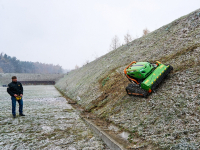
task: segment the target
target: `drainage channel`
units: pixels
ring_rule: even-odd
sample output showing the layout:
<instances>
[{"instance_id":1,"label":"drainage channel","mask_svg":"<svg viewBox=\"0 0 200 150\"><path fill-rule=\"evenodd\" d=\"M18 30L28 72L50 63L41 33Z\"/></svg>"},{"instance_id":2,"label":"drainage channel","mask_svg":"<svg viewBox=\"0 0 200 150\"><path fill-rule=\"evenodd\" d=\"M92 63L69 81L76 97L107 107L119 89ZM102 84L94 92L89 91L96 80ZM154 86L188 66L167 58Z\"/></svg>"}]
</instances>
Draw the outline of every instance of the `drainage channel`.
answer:
<instances>
[{"instance_id":1,"label":"drainage channel","mask_svg":"<svg viewBox=\"0 0 200 150\"><path fill-rule=\"evenodd\" d=\"M139 138L133 138L131 144L128 139L130 134L129 133L124 131L118 127L113 124L101 119L97 117L93 114L88 112L85 112L81 106L74 101L63 95L68 103L69 104L75 109L79 116L98 137L112 150L120 150L139 149L151 149L151 147L144 141ZM58 91L60 90L58 89L57 89Z\"/></svg>"},{"instance_id":2,"label":"drainage channel","mask_svg":"<svg viewBox=\"0 0 200 150\"><path fill-rule=\"evenodd\" d=\"M119 128L100 119L92 115L94 114L86 114L82 113L83 110L75 103L70 100L66 99L71 105L78 113L80 117L89 127L107 146L112 150L127 150L126 146L127 147L131 147L133 148L132 144L128 142L128 139L129 133L125 132L121 132Z\"/></svg>"},{"instance_id":3,"label":"drainage channel","mask_svg":"<svg viewBox=\"0 0 200 150\"><path fill-rule=\"evenodd\" d=\"M107 134L103 131L97 126L89 120L85 118L82 117L82 118L85 122L90 128L91 130L92 128L93 132L97 134L97 136L101 138L106 144L110 149L115 150L126 150L123 146L118 143Z\"/></svg>"},{"instance_id":4,"label":"drainage channel","mask_svg":"<svg viewBox=\"0 0 200 150\"><path fill-rule=\"evenodd\" d=\"M66 98L66 99L71 105L79 114L80 117L89 127L103 142L112 150L128 150L133 149L150 150L153 148L147 142L139 138L135 137L130 140L133 142L129 142L129 136L131 136L130 134L119 127L118 127L112 123L110 123L97 117L93 114L92 113L84 112L84 110L74 102Z\"/></svg>"}]
</instances>

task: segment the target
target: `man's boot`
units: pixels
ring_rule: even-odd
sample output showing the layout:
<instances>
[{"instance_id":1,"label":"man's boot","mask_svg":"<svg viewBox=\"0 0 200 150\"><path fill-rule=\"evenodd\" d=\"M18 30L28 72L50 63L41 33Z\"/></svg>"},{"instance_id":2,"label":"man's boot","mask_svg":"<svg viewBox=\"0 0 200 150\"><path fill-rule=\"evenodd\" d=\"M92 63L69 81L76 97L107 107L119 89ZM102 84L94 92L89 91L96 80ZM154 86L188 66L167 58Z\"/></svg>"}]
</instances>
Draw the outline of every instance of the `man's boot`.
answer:
<instances>
[{"instance_id":1,"label":"man's boot","mask_svg":"<svg viewBox=\"0 0 200 150\"><path fill-rule=\"evenodd\" d=\"M20 114L20 116L26 116L24 114Z\"/></svg>"}]
</instances>

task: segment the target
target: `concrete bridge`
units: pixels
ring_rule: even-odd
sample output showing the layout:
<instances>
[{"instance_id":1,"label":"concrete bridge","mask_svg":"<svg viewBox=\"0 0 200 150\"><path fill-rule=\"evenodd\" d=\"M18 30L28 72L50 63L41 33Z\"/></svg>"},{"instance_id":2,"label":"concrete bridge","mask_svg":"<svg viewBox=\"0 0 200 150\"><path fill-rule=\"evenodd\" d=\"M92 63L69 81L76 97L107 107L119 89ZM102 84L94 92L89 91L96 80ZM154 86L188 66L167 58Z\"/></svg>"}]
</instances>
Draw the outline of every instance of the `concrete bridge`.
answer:
<instances>
[{"instance_id":1,"label":"concrete bridge","mask_svg":"<svg viewBox=\"0 0 200 150\"><path fill-rule=\"evenodd\" d=\"M17 73L0 73L0 85L3 86L3 85L5 86L11 82L12 75L13 76L17 76L18 81L25 85L54 85L56 81L65 76L63 75L65 74L33 74Z\"/></svg>"}]
</instances>

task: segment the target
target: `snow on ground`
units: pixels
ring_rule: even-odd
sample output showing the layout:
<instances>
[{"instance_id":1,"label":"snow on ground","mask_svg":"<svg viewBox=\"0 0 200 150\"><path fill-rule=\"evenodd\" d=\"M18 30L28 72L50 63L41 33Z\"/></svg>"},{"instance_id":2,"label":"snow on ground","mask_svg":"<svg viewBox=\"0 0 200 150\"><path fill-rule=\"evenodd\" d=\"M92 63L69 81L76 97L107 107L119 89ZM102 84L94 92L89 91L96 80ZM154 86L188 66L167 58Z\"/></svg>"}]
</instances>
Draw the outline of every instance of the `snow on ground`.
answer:
<instances>
[{"instance_id":1,"label":"snow on ground","mask_svg":"<svg viewBox=\"0 0 200 150\"><path fill-rule=\"evenodd\" d=\"M93 149L97 150L104 149L108 149L104 144L99 138L95 137L91 131L79 117L75 110L73 109L54 87L55 86L24 86L24 96L23 100L24 104L24 111L25 117L18 116L18 102L16 109L17 114L17 118L12 118L11 111L11 102L10 97L7 93L5 87L0 87L0 145L0 149L14 149L18 150L27 149L65 149L69 150L84 149L84 150Z\"/></svg>"}]
</instances>

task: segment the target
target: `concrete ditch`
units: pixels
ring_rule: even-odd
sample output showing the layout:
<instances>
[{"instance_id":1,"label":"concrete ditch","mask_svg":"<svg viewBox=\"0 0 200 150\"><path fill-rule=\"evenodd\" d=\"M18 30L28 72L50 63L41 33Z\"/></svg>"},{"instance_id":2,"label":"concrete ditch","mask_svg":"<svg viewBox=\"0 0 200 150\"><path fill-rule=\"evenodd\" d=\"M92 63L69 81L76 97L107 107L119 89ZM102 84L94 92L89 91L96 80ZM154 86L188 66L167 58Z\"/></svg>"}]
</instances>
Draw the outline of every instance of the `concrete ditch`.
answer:
<instances>
[{"instance_id":1,"label":"concrete ditch","mask_svg":"<svg viewBox=\"0 0 200 150\"><path fill-rule=\"evenodd\" d=\"M93 132L94 133L108 146L111 150L128 150L125 148L110 136L106 133L99 127L93 123L92 122L81 115L81 111L76 108L75 106L77 103L75 101L71 100L67 97L65 95L59 88L55 87L60 93L67 101L69 105L70 105L77 111L79 116L89 127Z\"/></svg>"},{"instance_id":2,"label":"concrete ditch","mask_svg":"<svg viewBox=\"0 0 200 150\"><path fill-rule=\"evenodd\" d=\"M103 131L93 123L87 119L83 117L81 117L84 121L90 128L91 129L92 129L94 133L96 133L97 136L103 140L101 141L104 141L109 148L113 150L126 150L123 146L118 143L113 139L106 133Z\"/></svg>"}]
</instances>

